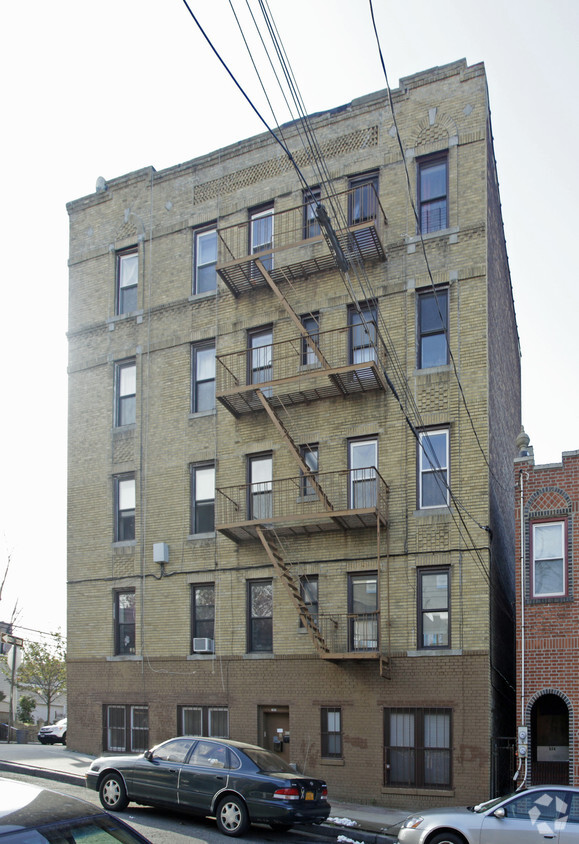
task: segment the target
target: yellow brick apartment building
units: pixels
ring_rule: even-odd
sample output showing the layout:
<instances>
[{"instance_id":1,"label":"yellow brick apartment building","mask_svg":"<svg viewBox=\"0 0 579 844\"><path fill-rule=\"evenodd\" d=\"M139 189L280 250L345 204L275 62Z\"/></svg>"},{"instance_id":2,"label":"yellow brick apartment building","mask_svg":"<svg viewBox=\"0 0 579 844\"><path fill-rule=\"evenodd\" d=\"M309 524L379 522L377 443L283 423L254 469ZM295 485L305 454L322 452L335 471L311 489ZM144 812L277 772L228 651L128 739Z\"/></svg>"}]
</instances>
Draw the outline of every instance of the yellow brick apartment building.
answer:
<instances>
[{"instance_id":1,"label":"yellow brick apartment building","mask_svg":"<svg viewBox=\"0 0 579 844\"><path fill-rule=\"evenodd\" d=\"M384 90L308 118L317 142L317 158L304 148L299 124L283 126L283 138L296 166L268 133L159 172L152 167L98 183L95 194L70 202L68 611L69 746L91 753L136 752L179 733L226 736L267 746L329 784L330 796L409 806L479 800L503 785L497 753L502 738L513 734L513 461L520 424L519 347L501 214L484 66L460 61L402 79L391 100Z\"/></svg>"}]
</instances>

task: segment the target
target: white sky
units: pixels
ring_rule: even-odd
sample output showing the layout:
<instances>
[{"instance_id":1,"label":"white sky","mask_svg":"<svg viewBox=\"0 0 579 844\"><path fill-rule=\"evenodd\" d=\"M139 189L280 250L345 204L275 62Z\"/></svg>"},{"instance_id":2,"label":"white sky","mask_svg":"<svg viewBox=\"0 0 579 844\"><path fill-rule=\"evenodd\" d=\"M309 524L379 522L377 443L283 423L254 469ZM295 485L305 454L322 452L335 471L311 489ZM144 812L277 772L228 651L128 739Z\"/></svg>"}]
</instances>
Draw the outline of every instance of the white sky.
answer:
<instances>
[{"instance_id":1,"label":"white sky","mask_svg":"<svg viewBox=\"0 0 579 844\"><path fill-rule=\"evenodd\" d=\"M0 67L2 80L2 259L4 286L0 387L5 410L0 455L0 564L11 554L11 567L0 605L0 619L8 620L17 600L22 626L43 632L65 627L66 535L66 362L68 221L65 203L93 192L98 175L109 179L149 165L162 170L264 130L199 33L182 0L14 1L3 5ZM522 350L523 384L523 423L534 444L536 463L560 462L562 452L579 448L579 394L577 378L579 296L572 252L576 237L575 144L579 135L579 60L578 56L579 2L568 0L374 0L374 9L391 88L397 88L400 77L465 57L470 65L484 60L487 73L505 228ZM324 110L385 87L366 0L268 0L308 113ZM252 73L228 0L190 0L191 7L229 65L272 125L258 81ZM263 53L255 46L257 63L283 123L291 118L274 90ZM247 21L245 2L234 0L235 7Z\"/></svg>"}]
</instances>

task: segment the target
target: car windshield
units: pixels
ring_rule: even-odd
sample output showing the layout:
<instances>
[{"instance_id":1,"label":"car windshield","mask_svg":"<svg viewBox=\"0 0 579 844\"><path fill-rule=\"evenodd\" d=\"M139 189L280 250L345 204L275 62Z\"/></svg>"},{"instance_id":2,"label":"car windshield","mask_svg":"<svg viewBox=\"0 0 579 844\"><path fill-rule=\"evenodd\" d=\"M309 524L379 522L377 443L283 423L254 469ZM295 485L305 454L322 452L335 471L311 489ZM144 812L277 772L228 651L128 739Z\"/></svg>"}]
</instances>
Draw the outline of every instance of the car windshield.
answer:
<instances>
[{"instance_id":1,"label":"car windshield","mask_svg":"<svg viewBox=\"0 0 579 844\"><path fill-rule=\"evenodd\" d=\"M515 796L514 792L513 794L506 795L478 804L473 807L471 807L473 811L477 813L481 813L487 811L497 805L510 798L511 797Z\"/></svg>"},{"instance_id":2,"label":"car windshield","mask_svg":"<svg viewBox=\"0 0 579 844\"><path fill-rule=\"evenodd\" d=\"M263 749L253 749L243 748L245 753L263 773L268 773L283 772L297 774L296 770L276 754L270 751Z\"/></svg>"},{"instance_id":3,"label":"car windshield","mask_svg":"<svg viewBox=\"0 0 579 844\"><path fill-rule=\"evenodd\" d=\"M110 844L115 841L125 844L139 844L144 840L131 832L129 828L119 827L107 817L103 816L89 819L72 820L67 822L44 825L37 829L20 829L3 835L0 826L0 841L4 844Z\"/></svg>"}]
</instances>

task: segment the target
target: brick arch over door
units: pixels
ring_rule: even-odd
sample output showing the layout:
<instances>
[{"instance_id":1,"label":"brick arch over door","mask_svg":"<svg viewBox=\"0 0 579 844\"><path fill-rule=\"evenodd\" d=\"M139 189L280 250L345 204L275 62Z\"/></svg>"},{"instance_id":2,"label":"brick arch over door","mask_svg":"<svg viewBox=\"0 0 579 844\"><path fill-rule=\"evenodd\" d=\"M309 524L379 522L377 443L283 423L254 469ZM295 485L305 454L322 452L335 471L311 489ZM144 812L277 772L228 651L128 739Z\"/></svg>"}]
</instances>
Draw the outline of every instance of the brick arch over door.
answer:
<instances>
[{"instance_id":1,"label":"brick arch over door","mask_svg":"<svg viewBox=\"0 0 579 844\"><path fill-rule=\"evenodd\" d=\"M574 757L575 745L574 738L575 733L574 722L574 709L570 698L563 692L555 688L546 688L535 693L527 702L525 716L525 723L529 733L532 737L531 725L533 708L539 699L547 695L552 695L561 698L566 705L568 713L569 743L569 784L573 786ZM527 763L528 767L527 780L528 784L532 784L532 754L530 752Z\"/></svg>"}]
</instances>

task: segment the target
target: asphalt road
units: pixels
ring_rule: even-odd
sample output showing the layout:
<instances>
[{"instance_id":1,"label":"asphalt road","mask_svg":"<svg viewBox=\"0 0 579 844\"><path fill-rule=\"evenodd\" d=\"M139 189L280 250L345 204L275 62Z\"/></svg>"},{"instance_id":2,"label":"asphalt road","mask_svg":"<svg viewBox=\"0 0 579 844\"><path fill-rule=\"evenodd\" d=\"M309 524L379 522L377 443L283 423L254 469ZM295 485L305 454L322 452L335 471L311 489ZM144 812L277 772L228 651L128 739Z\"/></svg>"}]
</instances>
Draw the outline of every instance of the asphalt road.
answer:
<instances>
[{"instance_id":1,"label":"asphalt road","mask_svg":"<svg viewBox=\"0 0 579 844\"><path fill-rule=\"evenodd\" d=\"M116 814L155 844L222 844L226 841L236 840L222 835L217 830L214 821L201 818L192 818L167 811L130 804L125 811ZM252 826L248 834L239 840L247 844L282 844L289 841L298 844L306 842L328 841L327 837L311 835L303 835L298 832L275 832L266 827ZM100 807L100 802L97 793L82 787L61 783L46 779L7 772L0 772L0 776L41 786L84 799Z\"/></svg>"}]
</instances>

